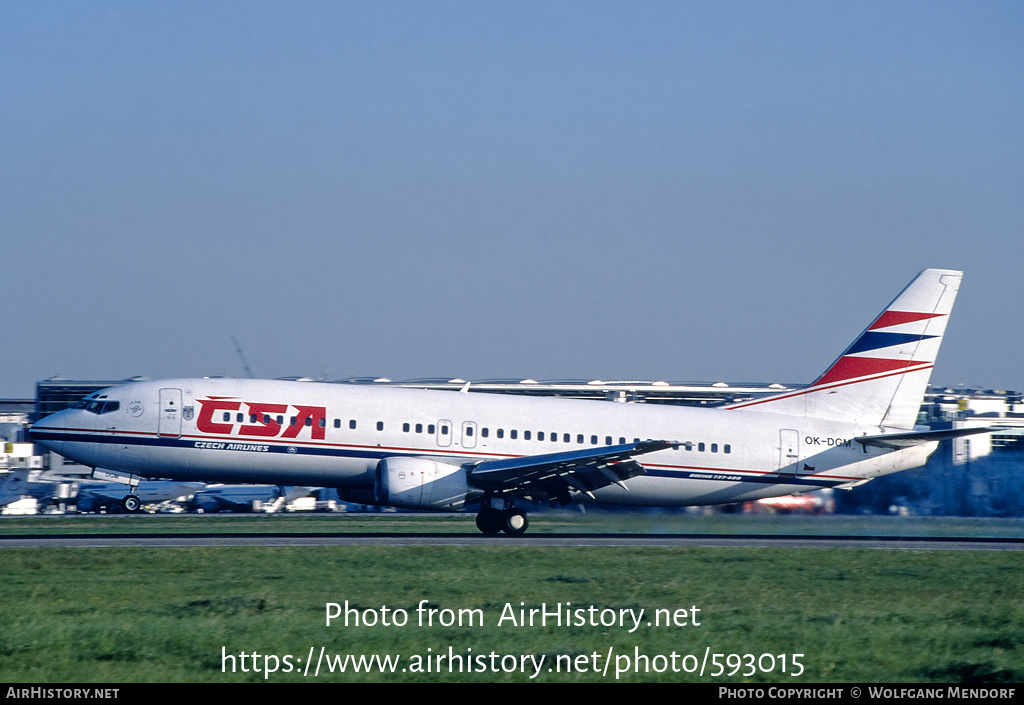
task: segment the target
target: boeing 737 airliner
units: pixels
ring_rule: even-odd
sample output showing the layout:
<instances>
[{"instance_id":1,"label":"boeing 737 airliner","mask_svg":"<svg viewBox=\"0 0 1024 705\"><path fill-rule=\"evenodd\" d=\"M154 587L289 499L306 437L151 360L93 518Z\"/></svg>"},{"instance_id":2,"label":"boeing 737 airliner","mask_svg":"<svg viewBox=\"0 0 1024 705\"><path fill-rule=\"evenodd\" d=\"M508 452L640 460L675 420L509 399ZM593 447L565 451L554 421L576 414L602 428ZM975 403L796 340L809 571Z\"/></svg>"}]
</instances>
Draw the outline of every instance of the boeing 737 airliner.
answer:
<instances>
[{"instance_id":1,"label":"boeing 737 airliner","mask_svg":"<svg viewBox=\"0 0 1024 705\"><path fill-rule=\"evenodd\" d=\"M914 425L962 276L958 271L931 269L923 271L809 387L715 408L702 408L306 382L211 378L134 382L91 393L77 407L43 418L32 427L31 440L80 463L148 478L334 487L349 501L414 509L457 510L476 504L478 528L486 534L525 532L529 521L522 505L529 501L586 502L640 506L675 506L731 503L835 487L850 487L878 476L923 465L942 439L979 430L931 431ZM125 507L138 508L138 499L129 494Z\"/></svg>"}]
</instances>

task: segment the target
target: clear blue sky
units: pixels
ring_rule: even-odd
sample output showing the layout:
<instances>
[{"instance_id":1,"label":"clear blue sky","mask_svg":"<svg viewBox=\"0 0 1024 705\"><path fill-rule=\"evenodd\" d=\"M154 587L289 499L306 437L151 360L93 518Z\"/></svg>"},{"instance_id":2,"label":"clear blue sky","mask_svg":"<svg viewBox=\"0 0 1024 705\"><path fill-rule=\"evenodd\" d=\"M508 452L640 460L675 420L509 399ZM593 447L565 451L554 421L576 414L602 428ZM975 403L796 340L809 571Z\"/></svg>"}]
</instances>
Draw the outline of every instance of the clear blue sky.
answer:
<instances>
[{"instance_id":1,"label":"clear blue sky","mask_svg":"<svg viewBox=\"0 0 1024 705\"><path fill-rule=\"evenodd\" d=\"M31 397L39 379L243 375L230 335L238 337L257 376L516 377L808 382L817 376L917 272L926 267L963 268L965 280L932 380L1023 390L1021 306L1024 241L1024 2L527 2L313 2L63 2L4 0L0 2L0 254L4 319L0 397Z\"/></svg>"}]
</instances>

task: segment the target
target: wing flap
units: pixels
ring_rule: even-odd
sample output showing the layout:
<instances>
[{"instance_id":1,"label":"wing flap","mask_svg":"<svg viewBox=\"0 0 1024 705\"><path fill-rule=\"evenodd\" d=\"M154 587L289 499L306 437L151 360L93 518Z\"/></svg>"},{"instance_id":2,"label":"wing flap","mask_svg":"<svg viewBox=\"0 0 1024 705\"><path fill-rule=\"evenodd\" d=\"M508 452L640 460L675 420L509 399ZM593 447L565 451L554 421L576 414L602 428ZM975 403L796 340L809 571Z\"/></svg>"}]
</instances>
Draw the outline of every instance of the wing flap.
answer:
<instances>
[{"instance_id":1,"label":"wing flap","mask_svg":"<svg viewBox=\"0 0 1024 705\"><path fill-rule=\"evenodd\" d=\"M516 492L524 495L567 499L570 489L588 494L597 489L613 484L622 486L622 481L645 473L643 466L632 457L677 446L676 442L648 440L637 442L582 450L498 460L481 461L468 469L469 483L483 490L499 493Z\"/></svg>"}]
</instances>

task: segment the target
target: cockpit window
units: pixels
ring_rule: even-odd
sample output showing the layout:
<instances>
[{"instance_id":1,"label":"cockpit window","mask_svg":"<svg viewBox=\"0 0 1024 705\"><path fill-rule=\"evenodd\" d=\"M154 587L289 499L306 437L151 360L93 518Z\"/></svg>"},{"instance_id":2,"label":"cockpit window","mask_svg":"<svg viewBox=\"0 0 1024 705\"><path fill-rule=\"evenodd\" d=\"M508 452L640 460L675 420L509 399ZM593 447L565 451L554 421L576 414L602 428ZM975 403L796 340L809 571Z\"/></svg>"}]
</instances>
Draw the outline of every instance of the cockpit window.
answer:
<instances>
[{"instance_id":1,"label":"cockpit window","mask_svg":"<svg viewBox=\"0 0 1024 705\"><path fill-rule=\"evenodd\" d=\"M85 398L76 405L75 409L83 409L99 415L110 413L116 411L121 407L119 401L105 401L101 399L95 399Z\"/></svg>"}]
</instances>

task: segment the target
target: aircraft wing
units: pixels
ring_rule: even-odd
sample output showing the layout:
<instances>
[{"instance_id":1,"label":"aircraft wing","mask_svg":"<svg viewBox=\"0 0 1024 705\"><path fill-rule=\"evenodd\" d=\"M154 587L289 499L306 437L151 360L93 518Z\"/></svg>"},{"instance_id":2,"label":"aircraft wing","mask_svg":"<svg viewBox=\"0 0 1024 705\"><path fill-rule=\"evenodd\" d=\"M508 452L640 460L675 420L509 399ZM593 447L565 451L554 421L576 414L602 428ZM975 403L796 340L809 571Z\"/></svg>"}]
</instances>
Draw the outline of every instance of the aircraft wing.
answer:
<instances>
[{"instance_id":1,"label":"aircraft wing","mask_svg":"<svg viewBox=\"0 0 1024 705\"><path fill-rule=\"evenodd\" d=\"M864 445L892 449L898 449L910 447L925 443L996 431L1000 429L993 427L975 427L973 428L929 430L855 437L854 440Z\"/></svg>"},{"instance_id":2,"label":"aircraft wing","mask_svg":"<svg viewBox=\"0 0 1024 705\"><path fill-rule=\"evenodd\" d=\"M594 490L612 484L621 484L624 480L643 474L646 470L632 457L678 446L678 442L648 440L637 442L582 450L479 462L468 469L468 479L473 486L498 493L515 492L538 499L551 498L568 501L571 489L589 494Z\"/></svg>"}]
</instances>

